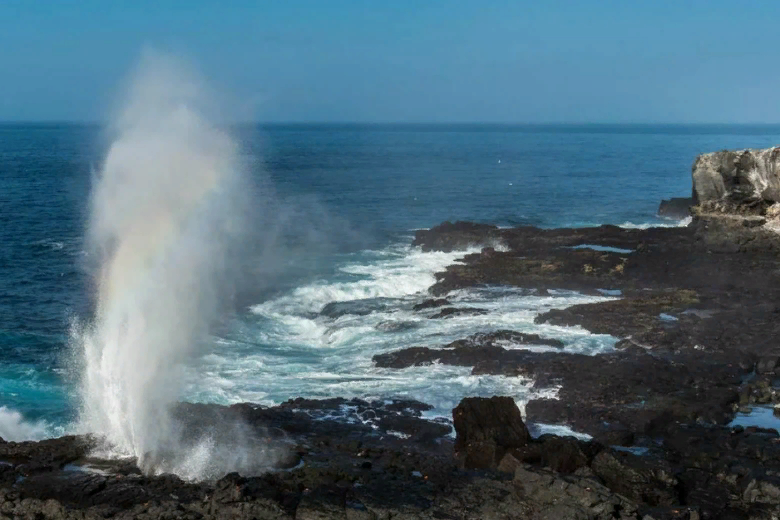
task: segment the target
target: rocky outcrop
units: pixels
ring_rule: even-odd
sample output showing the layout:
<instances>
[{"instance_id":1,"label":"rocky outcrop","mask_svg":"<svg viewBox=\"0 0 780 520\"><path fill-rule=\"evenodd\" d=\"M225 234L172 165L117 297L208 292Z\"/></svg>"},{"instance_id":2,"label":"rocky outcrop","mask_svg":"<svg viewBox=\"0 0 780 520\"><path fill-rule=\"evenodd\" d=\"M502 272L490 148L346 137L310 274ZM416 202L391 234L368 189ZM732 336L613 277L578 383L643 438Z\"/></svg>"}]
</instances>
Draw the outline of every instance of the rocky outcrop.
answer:
<instances>
[{"instance_id":1,"label":"rocky outcrop","mask_svg":"<svg viewBox=\"0 0 780 520\"><path fill-rule=\"evenodd\" d=\"M520 412L512 398L495 396L489 399L481 398L464 398L453 411L453 419L457 437L455 445L456 456L460 458L467 469L482 469L495 468L508 450L524 447L531 437L524 423Z\"/></svg>"},{"instance_id":2,"label":"rocky outcrop","mask_svg":"<svg viewBox=\"0 0 780 520\"><path fill-rule=\"evenodd\" d=\"M772 518L780 512L780 480L776 475L777 456L780 452L780 437L776 431L753 428L715 428L698 425L683 426L670 422L661 437L654 437L642 455L614 449L594 441L548 435L533 439L526 436L520 413L509 398L465 398L453 412L457 432L456 453L475 468L509 474L529 513L524 513L517 518L582 519L666 519L685 520L713 518ZM503 453L495 463L497 453Z\"/></svg>"},{"instance_id":3,"label":"rocky outcrop","mask_svg":"<svg viewBox=\"0 0 780 520\"><path fill-rule=\"evenodd\" d=\"M185 405L182 414L193 417L200 424L241 417L252 427L261 427L275 436L283 435L295 450L301 462L285 471L271 470L251 477L232 472L213 481L187 482L173 475L144 476L132 460L103 461L87 457L95 438L69 437L35 443L0 443L0 467L4 476L0 489L0 518L71 519L121 518L126 519L312 519L325 520L407 518L432 519L450 518L636 520L753 519L776 518L780 512L780 436L773 430L676 424L671 421L651 437L643 456L617 450L599 442L549 435L532 438L512 397L487 398L466 398L452 411L457 438L438 437L434 442L396 436L399 418L442 427L440 421L426 421L419 416L427 405L411 401L381 402L295 399L271 409L243 403L235 406ZM334 422L334 414L348 412L350 416Z\"/></svg>"},{"instance_id":4,"label":"rocky outcrop","mask_svg":"<svg viewBox=\"0 0 780 520\"><path fill-rule=\"evenodd\" d=\"M380 312L387 308L388 304L388 299L384 298L370 298L350 301L337 301L328 303L321 309L320 314L329 318L336 319L346 315L363 316L376 312Z\"/></svg>"},{"instance_id":5,"label":"rocky outcrop","mask_svg":"<svg viewBox=\"0 0 780 520\"><path fill-rule=\"evenodd\" d=\"M484 315L488 313L488 311L482 308L466 307L457 308L455 307L446 307L437 313L429 317L429 319L441 319L462 316L473 316Z\"/></svg>"},{"instance_id":6,"label":"rocky outcrop","mask_svg":"<svg viewBox=\"0 0 780 520\"><path fill-rule=\"evenodd\" d=\"M600 334L608 334L622 338L634 335L644 331L659 327L662 320L659 316L666 316L668 321L679 319L668 313L676 314L700 303L698 295L694 290L668 290L666 291L646 291L622 299L596 303L576 305L563 309L554 309L538 315L535 319L536 323L546 323L562 326L582 326L592 332Z\"/></svg>"},{"instance_id":7,"label":"rocky outcrop","mask_svg":"<svg viewBox=\"0 0 780 520\"><path fill-rule=\"evenodd\" d=\"M660 216L672 219L683 219L690 216L690 209L694 204L693 198L672 198L670 199L661 201L658 212L659 216Z\"/></svg>"},{"instance_id":8,"label":"rocky outcrop","mask_svg":"<svg viewBox=\"0 0 780 520\"><path fill-rule=\"evenodd\" d=\"M459 366L474 366L483 362L502 361L508 361L524 351L507 350L504 346L531 345L561 348L565 345L562 341L552 338L544 338L535 334L530 334L507 330L502 330L490 333L478 333L464 339L454 341L442 348L412 347L376 355L372 359L377 366L385 368L404 368L415 366L427 365L436 362L444 364Z\"/></svg>"},{"instance_id":9,"label":"rocky outcrop","mask_svg":"<svg viewBox=\"0 0 780 520\"><path fill-rule=\"evenodd\" d=\"M712 201L726 200L737 202L752 200L760 200L772 202L780 202L780 146L766 149L751 149L735 151L722 151L703 154L697 157L692 167L693 189L693 198L697 204Z\"/></svg>"},{"instance_id":10,"label":"rocky outcrop","mask_svg":"<svg viewBox=\"0 0 780 520\"><path fill-rule=\"evenodd\" d=\"M428 230L419 230L415 233L415 237L412 246L420 246L425 252L434 250L448 252L466 249L473 246L481 246L492 245L499 236L499 230L497 226L459 221L454 223L445 222Z\"/></svg>"},{"instance_id":11,"label":"rocky outcrop","mask_svg":"<svg viewBox=\"0 0 780 520\"><path fill-rule=\"evenodd\" d=\"M448 299L440 298L442 299L427 299L420 303L413 306L413 311L418 311L436 308L439 307L452 305Z\"/></svg>"}]
</instances>

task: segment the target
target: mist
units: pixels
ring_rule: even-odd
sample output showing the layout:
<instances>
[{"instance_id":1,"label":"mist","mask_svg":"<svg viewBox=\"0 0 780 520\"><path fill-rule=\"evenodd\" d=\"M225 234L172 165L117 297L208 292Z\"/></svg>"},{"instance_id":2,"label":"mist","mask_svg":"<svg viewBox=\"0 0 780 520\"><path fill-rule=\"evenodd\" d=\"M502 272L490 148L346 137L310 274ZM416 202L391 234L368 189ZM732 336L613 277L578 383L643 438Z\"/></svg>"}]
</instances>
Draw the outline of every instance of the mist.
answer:
<instances>
[{"instance_id":1,"label":"mist","mask_svg":"<svg viewBox=\"0 0 780 520\"><path fill-rule=\"evenodd\" d=\"M124 98L110 128L114 137L92 190L86 238L91 255L97 259L94 316L73 325L72 342L80 360L80 429L97 435L103 440L100 456L137 458L139 467L150 473L173 472L191 479L214 477L239 468L248 474L272 462L272 449L258 446L242 450L252 442L246 426L237 424L227 433L221 424L220 445L209 431L193 439L172 416L173 407L181 398L185 363L202 353L210 330L234 294L245 261L243 251L256 223L253 218L256 190L242 162L238 144L226 131L210 123L206 116L211 100L202 79L173 57L146 52L133 74Z\"/></svg>"}]
</instances>

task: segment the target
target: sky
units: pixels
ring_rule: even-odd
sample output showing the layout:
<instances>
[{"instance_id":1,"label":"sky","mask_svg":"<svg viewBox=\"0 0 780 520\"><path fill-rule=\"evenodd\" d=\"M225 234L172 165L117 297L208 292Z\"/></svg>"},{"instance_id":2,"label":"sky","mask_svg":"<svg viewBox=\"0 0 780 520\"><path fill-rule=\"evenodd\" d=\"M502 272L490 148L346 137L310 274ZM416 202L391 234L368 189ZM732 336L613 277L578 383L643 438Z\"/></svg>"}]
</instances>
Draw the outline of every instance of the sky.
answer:
<instances>
[{"instance_id":1,"label":"sky","mask_svg":"<svg viewBox=\"0 0 780 520\"><path fill-rule=\"evenodd\" d=\"M235 118L242 121L289 122L689 123L780 123L780 70L778 66L780 2L756 0L745 2L718 0L278 0L167 1L131 0L0 0L0 121L102 121L128 73L146 47L180 55L193 64L228 101Z\"/></svg>"}]
</instances>

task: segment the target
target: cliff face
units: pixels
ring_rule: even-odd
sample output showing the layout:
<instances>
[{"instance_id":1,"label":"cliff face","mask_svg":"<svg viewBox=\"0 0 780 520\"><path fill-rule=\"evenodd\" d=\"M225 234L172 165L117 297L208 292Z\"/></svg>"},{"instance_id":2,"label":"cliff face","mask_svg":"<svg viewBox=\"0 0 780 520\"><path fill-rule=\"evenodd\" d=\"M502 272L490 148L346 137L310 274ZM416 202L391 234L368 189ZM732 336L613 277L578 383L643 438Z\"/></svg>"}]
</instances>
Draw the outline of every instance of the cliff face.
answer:
<instances>
[{"instance_id":1,"label":"cliff face","mask_svg":"<svg viewBox=\"0 0 780 520\"><path fill-rule=\"evenodd\" d=\"M766 149L751 149L736 151L723 151L704 154L697 157L692 167L693 193L694 203L699 204L705 202L726 200L737 203L752 201L780 202L780 146Z\"/></svg>"}]
</instances>

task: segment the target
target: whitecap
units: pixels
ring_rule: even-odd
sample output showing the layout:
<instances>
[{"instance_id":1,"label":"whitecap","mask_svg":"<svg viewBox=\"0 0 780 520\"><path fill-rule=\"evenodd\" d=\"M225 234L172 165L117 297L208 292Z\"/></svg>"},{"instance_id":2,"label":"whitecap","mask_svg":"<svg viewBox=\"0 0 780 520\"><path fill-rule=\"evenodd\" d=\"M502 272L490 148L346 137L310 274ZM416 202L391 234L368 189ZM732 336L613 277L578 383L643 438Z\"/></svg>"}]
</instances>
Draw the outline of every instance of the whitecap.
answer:
<instances>
[{"instance_id":1,"label":"whitecap","mask_svg":"<svg viewBox=\"0 0 780 520\"><path fill-rule=\"evenodd\" d=\"M542 296L531 290L509 287L479 287L453 291L446 296L453 308L481 308L486 314L460 316L450 319L431 319L440 309L413 310L413 305L432 296L426 291L436 280L434 274L459 260L466 252L428 253L399 243L384 250L346 255L334 279L312 282L253 306L242 325L233 329L229 340L214 341L211 354L198 359L190 369L186 399L227 403L246 401L276 404L294 397L315 398L389 398L414 399L433 405L425 417L451 419L451 411L464 396L508 395L514 398L522 410L528 400L539 397L557 398L557 388L537 389L529 379L491 375L473 375L470 367L455 367L436 363L399 370L376 367L372 356L414 346L440 347L473 334L508 329L562 340L564 348L504 342L504 348L594 355L612 350L617 340L613 336L593 334L581 327L567 327L534 323L535 316L548 310L615 299L614 295L584 295L570 290L553 290ZM331 301L349 302L366 298L382 298L382 305L373 306L369 313L323 315L318 312ZM404 327L389 326L401 322Z\"/></svg>"},{"instance_id":2,"label":"whitecap","mask_svg":"<svg viewBox=\"0 0 780 520\"><path fill-rule=\"evenodd\" d=\"M619 225L619 227L630 229L647 229L657 227L665 228L686 227L692 222L692 217L689 216L680 220L670 220L669 222L635 223L627 221Z\"/></svg>"},{"instance_id":3,"label":"whitecap","mask_svg":"<svg viewBox=\"0 0 780 520\"><path fill-rule=\"evenodd\" d=\"M584 441L588 441L592 439L591 435L573 430L572 428L566 425L537 423L535 424L529 424L528 427L532 437L537 438L546 434L550 434L562 437L570 436Z\"/></svg>"},{"instance_id":4,"label":"whitecap","mask_svg":"<svg viewBox=\"0 0 780 520\"><path fill-rule=\"evenodd\" d=\"M51 437L53 433L51 425L43 421L29 421L18 411L4 406L0 406L0 437L7 441L16 441L39 440Z\"/></svg>"}]
</instances>

